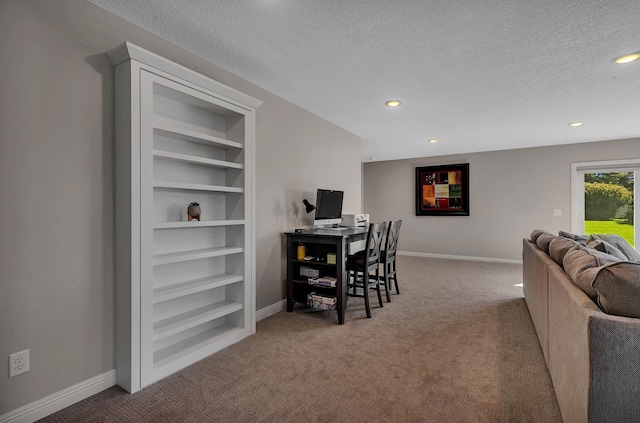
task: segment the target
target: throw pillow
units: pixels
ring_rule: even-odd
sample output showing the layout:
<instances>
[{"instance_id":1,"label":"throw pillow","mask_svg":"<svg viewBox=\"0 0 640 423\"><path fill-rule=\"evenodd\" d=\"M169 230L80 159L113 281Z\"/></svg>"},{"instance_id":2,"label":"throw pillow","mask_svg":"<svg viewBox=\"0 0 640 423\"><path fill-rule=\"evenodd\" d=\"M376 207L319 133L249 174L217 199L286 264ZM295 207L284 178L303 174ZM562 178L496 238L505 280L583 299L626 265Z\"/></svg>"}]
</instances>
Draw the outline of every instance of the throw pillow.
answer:
<instances>
[{"instance_id":1,"label":"throw pillow","mask_svg":"<svg viewBox=\"0 0 640 423\"><path fill-rule=\"evenodd\" d=\"M621 261L615 257L586 246L580 245L576 245L569 250L565 255L563 259L563 267L565 271L575 284L596 303L598 294L592 283L598 272L600 267L608 263Z\"/></svg>"},{"instance_id":2,"label":"throw pillow","mask_svg":"<svg viewBox=\"0 0 640 423\"><path fill-rule=\"evenodd\" d=\"M572 239L559 236L551 240L549 247L549 254L555 262L561 266L563 266L563 260L566 253L573 247L577 246L579 244Z\"/></svg>"},{"instance_id":3,"label":"throw pillow","mask_svg":"<svg viewBox=\"0 0 640 423\"><path fill-rule=\"evenodd\" d=\"M547 233L546 231L538 229L534 229L536 230L533 230L530 236L530 238L531 242L536 243L537 239L541 234L546 233Z\"/></svg>"},{"instance_id":4,"label":"throw pillow","mask_svg":"<svg viewBox=\"0 0 640 423\"><path fill-rule=\"evenodd\" d=\"M601 239L598 239L593 236L590 236L588 241L587 241L586 245L596 249L597 250L614 256L618 258L623 261L628 261L627 256L621 251L613 245L608 242Z\"/></svg>"},{"instance_id":5,"label":"throw pillow","mask_svg":"<svg viewBox=\"0 0 640 423\"><path fill-rule=\"evenodd\" d=\"M634 262L640 262L640 254L621 236L617 234L593 234L592 237L603 241L607 242L617 248L626 258L626 260Z\"/></svg>"},{"instance_id":6,"label":"throw pillow","mask_svg":"<svg viewBox=\"0 0 640 423\"><path fill-rule=\"evenodd\" d=\"M598 304L605 313L621 316L640 318L640 263L621 262L609 264L601 268L594 279L592 284L598 295Z\"/></svg>"},{"instance_id":7,"label":"throw pillow","mask_svg":"<svg viewBox=\"0 0 640 423\"><path fill-rule=\"evenodd\" d=\"M587 242L588 240L588 236L586 235L578 235L563 231L559 231L559 236L560 236L571 239L575 241L583 244Z\"/></svg>"},{"instance_id":8,"label":"throw pillow","mask_svg":"<svg viewBox=\"0 0 640 423\"><path fill-rule=\"evenodd\" d=\"M536 241L536 245L542 250L549 254L549 245L550 243L556 236L549 233L542 233L537 237Z\"/></svg>"}]
</instances>

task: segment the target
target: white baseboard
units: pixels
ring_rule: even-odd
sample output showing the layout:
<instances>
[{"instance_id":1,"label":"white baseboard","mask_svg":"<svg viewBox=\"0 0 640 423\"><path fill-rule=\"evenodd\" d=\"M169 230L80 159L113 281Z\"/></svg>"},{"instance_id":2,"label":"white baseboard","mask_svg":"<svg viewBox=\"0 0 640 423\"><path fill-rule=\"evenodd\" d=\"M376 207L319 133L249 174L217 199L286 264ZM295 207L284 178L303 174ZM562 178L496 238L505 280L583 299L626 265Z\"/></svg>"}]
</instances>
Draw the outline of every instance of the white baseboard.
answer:
<instances>
[{"instance_id":1,"label":"white baseboard","mask_svg":"<svg viewBox=\"0 0 640 423\"><path fill-rule=\"evenodd\" d=\"M422 257L433 258L445 259L460 260L477 261L488 262L503 263L516 264L522 264L522 260L504 259L499 258L481 257L469 256L451 255L428 253L415 252L403 251L397 251L397 255L406 256Z\"/></svg>"},{"instance_id":2,"label":"white baseboard","mask_svg":"<svg viewBox=\"0 0 640 423\"><path fill-rule=\"evenodd\" d=\"M256 322L264 319L285 309L286 309L286 298L280 301L264 308L256 311Z\"/></svg>"},{"instance_id":3,"label":"white baseboard","mask_svg":"<svg viewBox=\"0 0 640 423\"><path fill-rule=\"evenodd\" d=\"M31 403L0 416L0 423L30 423L54 413L73 404L111 387L116 384L116 370L111 370L102 374Z\"/></svg>"}]
</instances>

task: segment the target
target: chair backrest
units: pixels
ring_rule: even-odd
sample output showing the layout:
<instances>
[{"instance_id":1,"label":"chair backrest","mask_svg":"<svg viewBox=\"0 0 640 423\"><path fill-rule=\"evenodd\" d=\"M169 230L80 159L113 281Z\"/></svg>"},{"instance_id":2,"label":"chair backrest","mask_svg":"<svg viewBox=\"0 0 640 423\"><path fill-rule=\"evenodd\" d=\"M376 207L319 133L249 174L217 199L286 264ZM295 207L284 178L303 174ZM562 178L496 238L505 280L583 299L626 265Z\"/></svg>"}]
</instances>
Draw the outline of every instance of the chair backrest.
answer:
<instances>
[{"instance_id":1,"label":"chair backrest","mask_svg":"<svg viewBox=\"0 0 640 423\"><path fill-rule=\"evenodd\" d=\"M384 247L386 261L389 261L395 257L397 249L397 244L402 220L388 222L388 227L385 244L385 249Z\"/></svg>"},{"instance_id":2,"label":"chair backrest","mask_svg":"<svg viewBox=\"0 0 640 423\"><path fill-rule=\"evenodd\" d=\"M366 244L366 258L367 268L373 268L378 266L380 256L381 248L386 226L386 221L381 223L373 223L369 225L369 227Z\"/></svg>"}]
</instances>

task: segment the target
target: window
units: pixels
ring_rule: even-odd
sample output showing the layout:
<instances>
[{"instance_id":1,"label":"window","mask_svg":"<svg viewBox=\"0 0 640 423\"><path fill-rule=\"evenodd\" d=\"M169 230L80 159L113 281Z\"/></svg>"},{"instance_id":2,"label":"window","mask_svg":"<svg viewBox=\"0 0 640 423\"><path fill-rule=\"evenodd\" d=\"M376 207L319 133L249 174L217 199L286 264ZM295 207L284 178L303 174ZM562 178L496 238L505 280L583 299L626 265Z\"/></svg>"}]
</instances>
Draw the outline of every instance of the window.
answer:
<instances>
[{"instance_id":1,"label":"window","mask_svg":"<svg viewBox=\"0 0 640 423\"><path fill-rule=\"evenodd\" d=\"M639 215L636 199L640 192L636 179L640 172L640 159L572 163L572 232L580 234L589 234L593 233L610 234L615 233L620 235L638 250L640 245L636 245L636 240L640 240L640 225L634 225Z\"/></svg>"}]
</instances>

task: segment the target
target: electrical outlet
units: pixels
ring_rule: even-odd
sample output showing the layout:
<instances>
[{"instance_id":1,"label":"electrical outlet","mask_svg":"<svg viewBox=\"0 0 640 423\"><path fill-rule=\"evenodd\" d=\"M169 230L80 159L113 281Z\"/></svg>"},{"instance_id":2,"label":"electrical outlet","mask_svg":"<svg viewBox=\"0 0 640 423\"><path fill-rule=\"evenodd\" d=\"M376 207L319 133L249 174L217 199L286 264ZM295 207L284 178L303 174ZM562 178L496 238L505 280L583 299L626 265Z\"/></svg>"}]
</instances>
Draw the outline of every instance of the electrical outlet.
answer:
<instances>
[{"instance_id":1,"label":"electrical outlet","mask_svg":"<svg viewBox=\"0 0 640 423\"><path fill-rule=\"evenodd\" d=\"M553 209L553 216L559 217L557 216L562 216L562 210L560 209Z\"/></svg>"},{"instance_id":2,"label":"electrical outlet","mask_svg":"<svg viewBox=\"0 0 640 423\"><path fill-rule=\"evenodd\" d=\"M12 354L9 355L9 377L13 377L26 372L30 371L29 360L29 349L23 351Z\"/></svg>"}]
</instances>

